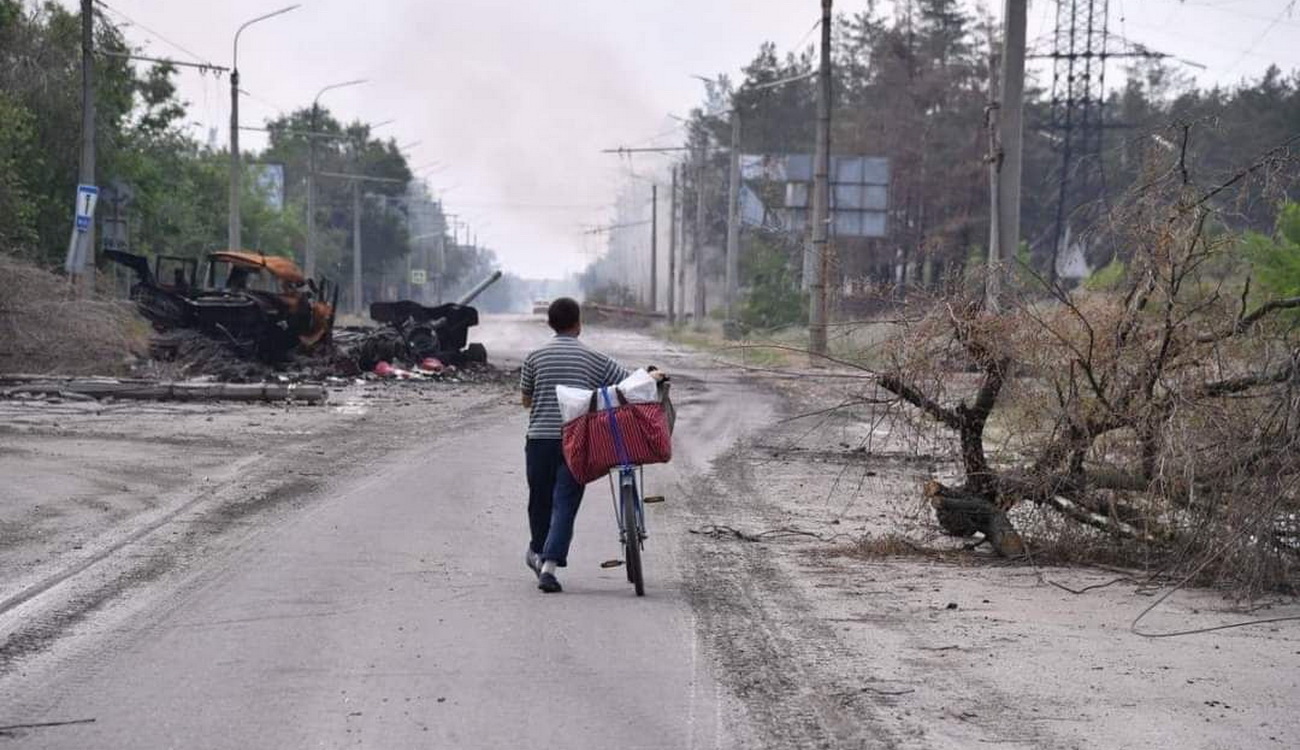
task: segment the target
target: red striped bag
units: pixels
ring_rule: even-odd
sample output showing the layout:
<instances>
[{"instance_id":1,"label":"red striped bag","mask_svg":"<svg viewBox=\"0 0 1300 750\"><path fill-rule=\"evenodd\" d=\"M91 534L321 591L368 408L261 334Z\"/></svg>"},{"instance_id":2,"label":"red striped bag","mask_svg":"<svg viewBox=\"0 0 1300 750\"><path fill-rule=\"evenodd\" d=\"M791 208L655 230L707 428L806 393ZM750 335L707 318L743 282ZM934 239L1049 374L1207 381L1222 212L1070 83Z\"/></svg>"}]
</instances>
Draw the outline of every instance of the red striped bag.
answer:
<instances>
[{"instance_id":1,"label":"red striped bag","mask_svg":"<svg viewBox=\"0 0 1300 750\"><path fill-rule=\"evenodd\" d=\"M616 394L619 404L611 410L597 410L596 399L601 396L599 391L593 395L589 412L565 424L563 430L563 451L566 463L576 480L585 484L605 476L609 470L620 464L610 418L611 411L629 459L629 463L637 465L669 462L672 453L671 436L667 417L661 403L629 403L616 388L609 388L609 393Z\"/></svg>"}]
</instances>

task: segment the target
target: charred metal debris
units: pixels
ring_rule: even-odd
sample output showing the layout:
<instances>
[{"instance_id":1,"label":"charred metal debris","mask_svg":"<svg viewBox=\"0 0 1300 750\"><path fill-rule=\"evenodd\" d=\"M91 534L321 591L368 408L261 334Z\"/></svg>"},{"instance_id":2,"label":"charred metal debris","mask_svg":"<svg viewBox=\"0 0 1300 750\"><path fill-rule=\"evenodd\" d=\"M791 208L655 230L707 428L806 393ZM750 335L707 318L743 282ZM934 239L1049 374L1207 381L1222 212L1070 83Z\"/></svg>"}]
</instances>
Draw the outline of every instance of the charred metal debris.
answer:
<instances>
[{"instance_id":1,"label":"charred metal debris","mask_svg":"<svg viewBox=\"0 0 1300 750\"><path fill-rule=\"evenodd\" d=\"M430 307L411 300L376 302L370 306L370 316L377 326L335 326L339 286L328 278L308 279L291 259L248 252L222 251L207 255L201 271L199 260L159 255L152 263L144 256L109 249L108 258L136 272L129 296L156 331L151 352L156 360L180 363L185 370L236 380L252 380L279 372L296 371L315 378L359 376L369 372L380 378L439 378L463 369L487 366L487 351L481 343L469 343L469 329L479 323L479 312L470 303L502 275L496 271L455 302Z\"/></svg>"}]
</instances>

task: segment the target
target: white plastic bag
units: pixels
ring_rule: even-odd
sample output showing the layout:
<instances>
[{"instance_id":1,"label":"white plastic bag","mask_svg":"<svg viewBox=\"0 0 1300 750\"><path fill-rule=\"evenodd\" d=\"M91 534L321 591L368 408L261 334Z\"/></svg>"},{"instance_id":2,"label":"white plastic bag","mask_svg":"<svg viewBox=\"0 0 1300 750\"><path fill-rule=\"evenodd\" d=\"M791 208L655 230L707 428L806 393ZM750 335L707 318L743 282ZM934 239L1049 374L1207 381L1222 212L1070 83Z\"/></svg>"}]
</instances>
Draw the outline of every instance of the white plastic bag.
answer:
<instances>
[{"instance_id":1,"label":"white plastic bag","mask_svg":"<svg viewBox=\"0 0 1300 750\"><path fill-rule=\"evenodd\" d=\"M567 423L587 413L593 391L569 386L560 385L555 388L563 423Z\"/></svg>"},{"instance_id":2,"label":"white plastic bag","mask_svg":"<svg viewBox=\"0 0 1300 750\"><path fill-rule=\"evenodd\" d=\"M618 390L622 392L628 403L653 403L659 400L657 382L646 369L638 369L617 385Z\"/></svg>"},{"instance_id":3,"label":"white plastic bag","mask_svg":"<svg viewBox=\"0 0 1300 750\"><path fill-rule=\"evenodd\" d=\"M615 386L629 403L652 403L660 401L657 382L646 369L639 369ZM561 385L555 387L563 423L567 423L587 413L589 409L594 391L590 390ZM597 399L597 409L608 408L603 399ZM611 395L615 404L619 402Z\"/></svg>"}]
</instances>

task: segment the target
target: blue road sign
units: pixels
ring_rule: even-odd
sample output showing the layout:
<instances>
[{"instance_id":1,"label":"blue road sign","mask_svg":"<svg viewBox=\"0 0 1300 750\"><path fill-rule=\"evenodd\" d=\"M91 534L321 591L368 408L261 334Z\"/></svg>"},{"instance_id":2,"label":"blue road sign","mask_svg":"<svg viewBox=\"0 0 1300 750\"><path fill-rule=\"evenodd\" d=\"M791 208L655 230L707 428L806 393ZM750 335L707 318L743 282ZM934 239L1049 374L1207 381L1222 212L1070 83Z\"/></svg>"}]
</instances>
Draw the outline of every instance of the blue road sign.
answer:
<instances>
[{"instance_id":1,"label":"blue road sign","mask_svg":"<svg viewBox=\"0 0 1300 750\"><path fill-rule=\"evenodd\" d=\"M76 213L75 226L77 231L84 232L90 228L99 191L98 186L82 184L78 186L76 205Z\"/></svg>"}]
</instances>

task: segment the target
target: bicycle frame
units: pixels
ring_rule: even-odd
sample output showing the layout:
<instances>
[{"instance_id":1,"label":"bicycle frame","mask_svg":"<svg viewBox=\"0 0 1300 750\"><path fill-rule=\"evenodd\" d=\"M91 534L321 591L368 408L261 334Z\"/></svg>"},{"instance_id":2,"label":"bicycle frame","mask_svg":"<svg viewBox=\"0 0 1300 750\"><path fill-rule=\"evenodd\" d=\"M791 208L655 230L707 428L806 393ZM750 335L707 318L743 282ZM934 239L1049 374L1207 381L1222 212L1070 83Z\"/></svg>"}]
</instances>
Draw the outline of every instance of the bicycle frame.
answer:
<instances>
[{"instance_id":1,"label":"bicycle frame","mask_svg":"<svg viewBox=\"0 0 1300 750\"><path fill-rule=\"evenodd\" d=\"M635 531L640 544L647 536L643 498L640 490L644 485L644 468L639 466L625 466L618 469L616 482L614 471L609 474L612 501L619 531L619 543L625 545L630 528ZM630 527L622 509L621 496L623 486L631 486L635 499L636 512L635 525Z\"/></svg>"}]
</instances>

